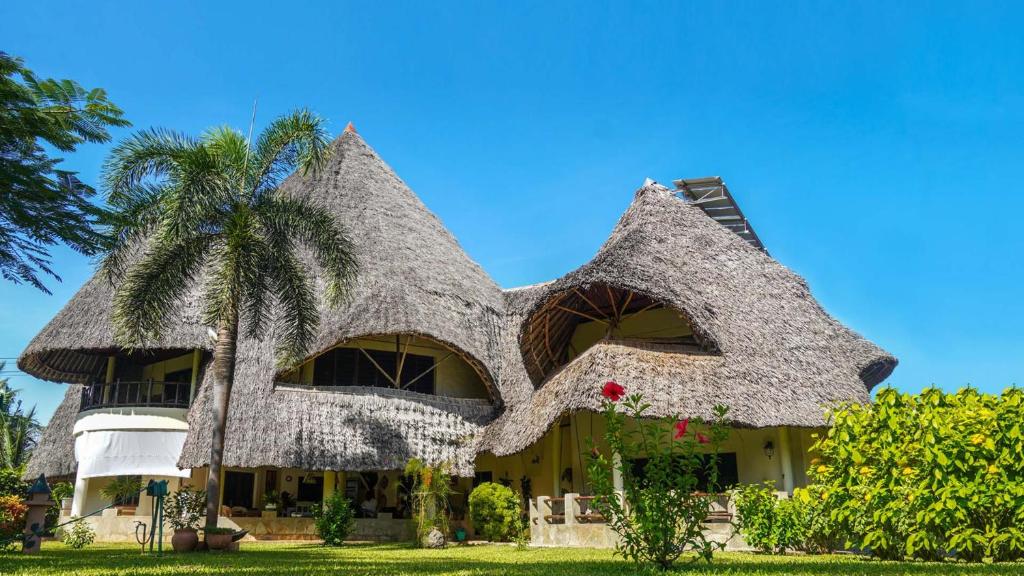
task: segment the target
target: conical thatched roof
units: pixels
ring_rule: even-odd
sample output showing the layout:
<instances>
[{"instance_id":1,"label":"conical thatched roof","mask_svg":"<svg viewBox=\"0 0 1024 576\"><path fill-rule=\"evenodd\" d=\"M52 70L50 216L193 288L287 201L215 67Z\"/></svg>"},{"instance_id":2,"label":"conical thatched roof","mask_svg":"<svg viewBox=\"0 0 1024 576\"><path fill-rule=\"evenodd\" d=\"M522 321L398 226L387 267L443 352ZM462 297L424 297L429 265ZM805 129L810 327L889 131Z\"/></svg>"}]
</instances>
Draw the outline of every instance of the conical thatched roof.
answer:
<instances>
[{"instance_id":1,"label":"conical thatched roof","mask_svg":"<svg viewBox=\"0 0 1024 576\"><path fill-rule=\"evenodd\" d=\"M321 327L314 353L355 338L399 333L426 336L452 349L469 362L492 391L496 373L494 356L503 306L502 292L486 273L465 254L455 239L415 195L354 131L346 131L334 144L330 164L318 178L294 176L283 185L286 192L322 203L343 225L353 240L360 269L351 300L341 310L322 309ZM464 474L471 470L473 454L469 441L494 414L491 402L432 397L414 393L352 388L330 392L276 388L272 337L261 341L241 341L230 408L224 463L230 466L290 466L314 469L350 469L399 468L414 455L432 463L451 459ZM180 463L187 468L206 464L209 458L210 418L208 382L204 385L190 414L190 430Z\"/></svg>"},{"instance_id":2,"label":"conical thatched roof","mask_svg":"<svg viewBox=\"0 0 1024 576\"><path fill-rule=\"evenodd\" d=\"M74 453L73 429L80 409L82 385L69 385L66 390L64 398L49 420L38 443L34 449L23 476L25 480L36 479L41 473L50 478L75 475L77 466Z\"/></svg>"},{"instance_id":3,"label":"conical thatched roof","mask_svg":"<svg viewBox=\"0 0 1024 576\"><path fill-rule=\"evenodd\" d=\"M579 410L599 410L601 385L611 378L633 391L642 391L653 404L651 415L709 417L715 403L728 404L733 422L751 427L824 425L824 408L843 401L868 402L870 388L888 376L896 364L895 358L846 328L826 313L811 295L804 280L717 223L693 205L682 202L667 189L654 183L644 186L593 260L553 283L506 292L507 316L501 352L501 388L509 409L482 434L480 447L500 455L517 452L539 438L560 415ZM663 351L656 346L607 340L591 348L538 383L533 381L525 365L521 337L525 323L554 295L600 284L635 291L680 311L719 349L715 355L692 355Z\"/></svg>"},{"instance_id":4,"label":"conical thatched roof","mask_svg":"<svg viewBox=\"0 0 1024 576\"><path fill-rule=\"evenodd\" d=\"M105 356L117 349L110 320L113 292L112 284L100 273L96 273L33 339L17 360L20 369L37 377L50 381L84 383L101 372L106 364ZM199 322L199 302L194 298L185 298L174 317L178 320L169 324L161 339L148 347L147 351L176 350L186 351L197 348L211 348L205 327Z\"/></svg>"}]
</instances>

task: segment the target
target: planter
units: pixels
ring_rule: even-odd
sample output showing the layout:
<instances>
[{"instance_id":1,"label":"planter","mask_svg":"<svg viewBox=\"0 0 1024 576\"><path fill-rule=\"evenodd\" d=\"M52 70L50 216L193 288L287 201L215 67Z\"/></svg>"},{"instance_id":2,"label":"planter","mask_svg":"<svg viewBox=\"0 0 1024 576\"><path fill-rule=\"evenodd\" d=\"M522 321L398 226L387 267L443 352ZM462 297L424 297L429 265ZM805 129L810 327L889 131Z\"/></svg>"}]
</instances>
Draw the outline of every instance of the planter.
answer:
<instances>
[{"instance_id":1,"label":"planter","mask_svg":"<svg viewBox=\"0 0 1024 576\"><path fill-rule=\"evenodd\" d=\"M171 541L172 547L175 552L190 552L195 550L199 543L198 532L194 529L180 529L174 531Z\"/></svg>"},{"instance_id":2,"label":"planter","mask_svg":"<svg viewBox=\"0 0 1024 576\"><path fill-rule=\"evenodd\" d=\"M224 534L206 534L205 538L207 545L210 550L226 550L231 545L233 534L231 533L226 533Z\"/></svg>"}]
</instances>

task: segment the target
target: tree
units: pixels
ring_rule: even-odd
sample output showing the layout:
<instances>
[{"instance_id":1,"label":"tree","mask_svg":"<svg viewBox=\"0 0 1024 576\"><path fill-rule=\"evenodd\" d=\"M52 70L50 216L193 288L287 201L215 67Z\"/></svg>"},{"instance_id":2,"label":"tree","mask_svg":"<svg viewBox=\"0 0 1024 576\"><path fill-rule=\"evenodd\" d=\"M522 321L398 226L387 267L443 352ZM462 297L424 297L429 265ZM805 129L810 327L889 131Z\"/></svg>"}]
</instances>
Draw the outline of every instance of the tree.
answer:
<instances>
[{"instance_id":1,"label":"tree","mask_svg":"<svg viewBox=\"0 0 1024 576\"><path fill-rule=\"evenodd\" d=\"M316 200L290 197L278 190L281 180L296 169L315 174L324 166L330 150L322 119L303 109L274 120L254 143L239 132L225 127L213 129L196 138L165 130L142 130L116 146L104 167L103 179L111 215L105 231L110 242L99 266L115 284L112 318L117 343L130 350L158 338L189 286L200 285L204 322L217 328L213 358L212 433L207 494L207 526L217 525L220 474L228 405L234 374L236 342L240 326L250 338L261 338L270 323L281 368L293 367L312 343L319 321L317 298L298 249L303 246L322 271L326 284L325 300L331 307L343 303L357 269L353 248L344 230Z\"/></svg>"},{"instance_id":2,"label":"tree","mask_svg":"<svg viewBox=\"0 0 1024 576\"><path fill-rule=\"evenodd\" d=\"M100 89L87 90L71 80L39 79L20 60L0 51L0 274L9 281L29 284L49 294L39 275L61 280L51 267L49 247L61 242L82 254L91 255L98 251L102 238L94 226L102 215L102 210L90 202L96 191L78 180L73 172L57 168L62 159L48 155L43 144L62 152L73 152L81 142L109 142L108 127L129 126L119 108L107 100L106 93Z\"/></svg>"},{"instance_id":3,"label":"tree","mask_svg":"<svg viewBox=\"0 0 1024 576\"><path fill-rule=\"evenodd\" d=\"M10 388L7 378L0 378L0 469L19 469L26 464L37 442L42 429L36 418L36 410L34 406L26 410L23 406L21 400L17 398L19 390ZM3 369L6 363L0 362L0 373Z\"/></svg>"}]
</instances>

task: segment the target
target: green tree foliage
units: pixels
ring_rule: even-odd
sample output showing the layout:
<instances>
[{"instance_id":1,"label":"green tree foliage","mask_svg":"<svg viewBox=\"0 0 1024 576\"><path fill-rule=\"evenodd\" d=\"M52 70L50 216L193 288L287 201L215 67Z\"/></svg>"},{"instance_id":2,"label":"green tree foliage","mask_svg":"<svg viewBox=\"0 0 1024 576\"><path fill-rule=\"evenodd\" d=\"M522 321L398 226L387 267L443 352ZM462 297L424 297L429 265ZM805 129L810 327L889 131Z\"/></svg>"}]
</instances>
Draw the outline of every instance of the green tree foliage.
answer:
<instances>
[{"instance_id":1,"label":"green tree foliage","mask_svg":"<svg viewBox=\"0 0 1024 576\"><path fill-rule=\"evenodd\" d=\"M49 294L39 275L60 279L51 267L49 247L61 242L86 255L95 254L100 247L102 238L94 227L103 214L91 201L95 191L79 181L72 172L59 169L61 158L49 156L44 145L65 153L74 151L78 145L87 142L107 142L110 138L107 128L130 125L122 116L122 111L109 101L102 89L87 90L72 80L41 79L24 67L21 60L0 51L0 275L10 281L29 284Z\"/></svg>"},{"instance_id":2,"label":"green tree foliage","mask_svg":"<svg viewBox=\"0 0 1024 576\"><path fill-rule=\"evenodd\" d=\"M612 453L606 454L594 448L588 460L588 471L595 494L593 504L620 538L615 552L635 562L668 570L686 550L695 554L693 560L711 561L714 551L724 546L709 539L702 529L712 507L712 497L701 492L700 476L707 478L707 491L717 490L718 448L727 436L726 407L717 405L715 419L707 423L707 434L696 430L687 418L654 419L646 415L649 406L640 394L626 395L625 389L613 382L608 382L602 392L605 397L603 412L607 425L605 439ZM616 468L624 479L624 493L620 496L614 489L613 478ZM646 460L638 471L630 462Z\"/></svg>"},{"instance_id":3,"label":"green tree foliage","mask_svg":"<svg viewBox=\"0 0 1024 576\"><path fill-rule=\"evenodd\" d=\"M317 533L326 546L340 546L353 530L355 522L351 504L342 492L335 492L322 503L314 506L313 511L314 521Z\"/></svg>"},{"instance_id":4,"label":"green tree foliage","mask_svg":"<svg viewBox=\"0 0 1024 576\"><path fill-rule=\"evenodd\" d=\"M742 486L735 494L737 525L747 544L763 553L785 554L789 550L800 550L811 553L824 553L834 551L840 544L819 492L815 487L796 489L792 498L782 499L777 497L774 482L769 481L764 483Z\"/></svg>"},{"instance_id":5,"label":"green tree foliage","mask_svg":"<svg viewBox=\"0 0 1024 576\"><path fill-rule=\"evenodd\" d=\"M21 498L25 497L30 484L22 480L20 470L12 468L0 468L0 496L12 495Z\"/></svg>"},{"instance_id":6,"label":"green tree foliage","mask_svg":"<svg viewBox=\"0 0 1024 576\"><path fill-rule=\"evenodd\" d=\"M7 378L0 378L0 469L13 469L20 472L27 463L32 451L36 444L41 433L42 429L35 416L35 406L25 409L21 401L18 397L19 390L11 388ZM0 371L4 369L5 363L0 361Z\"/></svg>"},{"instance_id":7,"label":"green tree foliage","mask_svg":"<svg viewBox=\"0 0 1024 576\"><path fill-rule=\"evenodd\" d=\"M522 533L522 512L520 507L521 497L510 488L498 483L484 482L475 488L469 495L469 504L470 514L474 528L486 539L492 541L510 541L516 539Z\"/></svg>"},{"instance_id":8,"label":"green tree foliage","mask_svg":"<svg viewBox=\"0 0 1024 576\"><path fill-rule=\"evenodd\" d=\"M902 394L892 389L882 389L870 406L851 405L832 412L832 429L813 446L821 455L809 472L837 527L848 537L850 545L884 558L940 559L950 554L965 561L1024 559L1024 392L1013 387L996 396L966 388L952 395L933 388L916 395Z\"/></svg>"},{"instance_id":9,"label":"green tree foliage","mask_svg":"<svg viewBox=\"0 0 1024 576\"><path fill-rule=\"evenodd\" d=\"M300 246L307 248L326 286L325 301L338 306L345 298L357 267L352 244L340 226L315 197L283 195L278 186L295 169L314 174L324 166L329 153L328 140L321 119L304 109L274 120L254 141L237 131L222 126L195 138L167 130L144 130L117 145L105 165L103 179L111 214L106 231L109 239L100 268L115 284L112 315L116 342L128 349L139 347L161 335L181 299L194 286L200 285L205 324L217 328L213 357L213 423L206 525L215 527L219 511L217 497L229 398L233 380L237 337L240 327L251 339L273 334L282 368L290 368L304 356L315 338L319 321L318 304L309 268L299 253Z\"/></svg>"}]
</instances>

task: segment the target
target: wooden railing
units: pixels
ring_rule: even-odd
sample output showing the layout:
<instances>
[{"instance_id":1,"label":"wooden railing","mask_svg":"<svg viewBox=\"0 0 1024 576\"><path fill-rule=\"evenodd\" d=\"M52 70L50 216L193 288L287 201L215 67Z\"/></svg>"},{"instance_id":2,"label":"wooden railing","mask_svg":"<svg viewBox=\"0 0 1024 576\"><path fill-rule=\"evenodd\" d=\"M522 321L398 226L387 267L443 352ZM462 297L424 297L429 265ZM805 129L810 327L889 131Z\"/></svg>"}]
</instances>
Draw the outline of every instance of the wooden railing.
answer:
<instances>
[{"instance_id":1,"label":"wooden railing","mask_svg":"<svg viewBox=\"0 0 1024 576\"><path fill-rule=\"evenodd\" d=\"M188 408L190 404L191 384L187 382L165 382L149 380L143 381L117 381L107 383L94 383L83 388L80 407L80 411L104 408L125 407L147 407Z\"/></svg>"}]
</instances>

